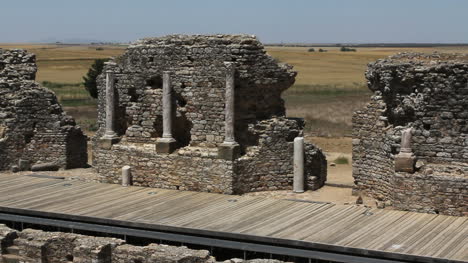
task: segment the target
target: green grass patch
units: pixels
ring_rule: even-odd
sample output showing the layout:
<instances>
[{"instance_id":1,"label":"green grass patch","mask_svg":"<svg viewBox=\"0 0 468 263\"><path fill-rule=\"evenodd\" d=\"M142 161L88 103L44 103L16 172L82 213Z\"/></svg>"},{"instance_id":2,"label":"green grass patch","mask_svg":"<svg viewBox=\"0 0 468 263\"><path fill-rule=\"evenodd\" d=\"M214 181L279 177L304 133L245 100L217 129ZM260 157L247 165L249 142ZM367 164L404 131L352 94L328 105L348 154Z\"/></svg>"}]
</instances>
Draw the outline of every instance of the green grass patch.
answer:
<instances>
[{"instance_id":1,"label":"green grass patch","mask_svg":"<svg viewBox=\"0 0 468 263\"><path fill-rule=\"evenodd\" d=\"M82 83L63 83L47 81L43 81L41 84L45 87L50 89L54 91L60 103L64 106L83 106L96 105L96 100L90 96L88 92L85 88Z\"/></svg>"},{"instance_id":2,"label":"green grass patch","mask_svg":"<svg viewBox=\"0 0 468 263\"><path fill-rule=\"evenodd\" d=\"M349 164L349 162L348 158L343 156L340 156L338 157L334 160L335 165L336 164Z\"/></svg>"},{"instance_id":3,"label":"green grass patch","mask_svg":"<svg viewBox=\"0 0 468 263\"><path fill-rule=\"evenodd\" d=\"M350 95L354 94L358 95L363 94L369 94L371 93L365 84L361 83L354 82L354 83L348 85L336 84L326 84L304 85L295 85L289 89L284 93L285 96L304 95L327 96L331 96Z\"/></svg>"}]
</instances>

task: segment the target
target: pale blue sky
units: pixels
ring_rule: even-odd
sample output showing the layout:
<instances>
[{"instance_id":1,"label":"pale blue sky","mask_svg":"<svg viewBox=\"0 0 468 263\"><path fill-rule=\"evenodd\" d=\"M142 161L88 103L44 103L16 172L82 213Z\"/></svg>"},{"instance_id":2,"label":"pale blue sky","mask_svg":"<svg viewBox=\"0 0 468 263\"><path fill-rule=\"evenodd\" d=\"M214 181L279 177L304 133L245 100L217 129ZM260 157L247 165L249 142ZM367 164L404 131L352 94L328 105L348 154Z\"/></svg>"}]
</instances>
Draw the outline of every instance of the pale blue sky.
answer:
<instances>
[{"instance_id":1,"label":"pale blue sky","mask_svg":"<svg viewBox=\"0 0 468 263\"><path fill-rule=\"evenodd\" d=\"M175 33L199 34L212 33L245 33L257 35L261 41L268 43L288 42L317 43L417 42L468 43L468 0L266 0L138 0L1 0L0 5L0 42L25 42L51 40L69 40L78 39L128 42L144 37L165 35Z\"/></svg>"}]
</instances>

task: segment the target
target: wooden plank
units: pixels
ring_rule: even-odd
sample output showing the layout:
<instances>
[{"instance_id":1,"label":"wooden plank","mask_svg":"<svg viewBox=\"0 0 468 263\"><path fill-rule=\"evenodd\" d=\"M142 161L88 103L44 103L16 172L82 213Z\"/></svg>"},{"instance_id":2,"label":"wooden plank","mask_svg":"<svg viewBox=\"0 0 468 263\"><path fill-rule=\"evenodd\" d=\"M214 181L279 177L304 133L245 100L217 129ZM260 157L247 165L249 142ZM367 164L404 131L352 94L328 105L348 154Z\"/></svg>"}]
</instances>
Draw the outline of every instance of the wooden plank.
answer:
<instances>
[{"instance_id":1,"label":"wooden plank","mask_svg":"<svg viewBox=\"0 0 468 263\"><path fill-rule=\"evenodd\" d=\"M325 204L317 206L310 206L310 208L304 209L303 213L298 215L292 219L288 217L283 220L277 225L271 225L267 228L266 226L258 230L266 236L272 237L276 237L280 233L287 231L291 228L303 223L312 217L323 212L328 210L334 206L329 204Z\"/></svg>"},{"instance_id":2,"label":"wooden plank","mask_svg":"<svg viewBox=\"0 0 468 263\"><path fill-rule=\"evenodd\" d=\"M34 181L40 181L41 178L22 176L16 176L14 177L6 178L0 177L0 184L2 187L2 191L11 187L13 187L13 188L19 183L29 182ZM33 180L35 179L40 179L38 180ZM28 179L30 180L25 180ZM44 181L46 180L41 180Z\"/></svg>"},{"instance_id":3,"label":"wooden plank","mask_svg":"<svg viewBox=\"0 0 468 263\"><path fill-rule=\"evenodd\" d=\"M126 211L120 215L112 217L114 218L112 219L118 220L127 221L131 220L137 216L145 213L152 210L152 206L158 203L165 202L165 201L173 196L177 195L177 192L168 190L170 191L164 192L162 192L158 191L156 195L152 196L143 203L135 206L134 209L130 210L131 211Z\"/></svg>"},{"instance_id":4,"label":"wooden plank","mask_svg":"<svg viewBox=\"0 0 468 263\"><path fill-rule=\"evenodd\" d=\"M210 205L211 209L210 208L206 209L203 213L197 216L193 216L189 218L185 218L182 222L178 222L179 226L186 227L190 227L199 228L202 223L206 221L206 217L209 217L216 213L218 219L222 220L222 218L227 216L228 213L233 211L240 207L244 207L256 202L260 201L256 198L251 197L245 198L233 197L231 198L222 199L218 202Z\"/></svg>"},{"instance_id":5,"label":"wooden plank","mask_svg":"<svg viewBox=\"0 0 468 263\"><path fill-rule=\"evenodd\" d=\"M97 214L104 211L109 209L114 210L118 210L122 207L120 205L122 201L138 193L147 191L147 189L141 188L131 188L122 193L122 189L113 189L109 191L104 192L101 198L86 197L88 199L84 199L71 210L68 210L66 213L77 215L86 216L99 217ZM99 202L95 202L96 199ZM88 200L86 202L83 200Z\"/></svg>"},{"instance_id":6,"label":"wooden plank","mask_svg":"<svg viewBox=\"0 0 468 263\"><path fill-rule=\"evenodd\" d=\"M212 206L212 202L216 202L218 200L225 198L220 195L214 195L212 196L208 195L204 195L204 198L200 198L189 206L185 206L183 209L179 209L170 211L166 211L166 212L159 221L160 224L165 224L177 226L178 225L175 221L176 219L184 217L187 218L193 218L192 216L194 211L198 211L210 206Z\"/></svg>"},{"instance_id":7,"label":"wooden plank","mask_svg":"<svg viewBox=\"0 0 468 263\"><path fill-rule=\"evenodd\" d=\"M211 216L207 216L199 221L188 224L188 227L205 229L212 230L216 231L219 226L223 226L232 224L232 222L239 220L245 216L245 214L251 211L257 211L263 207L271 204L271 201L265 200L259 198L255 198L244 204L241 207L238 201L233 205L234 209L227 210L220 216L213 217Z\"/></svg>"},{"instance_id":8,"label":"wooden plank","mask_svg":"<svg viewBox=\"0 0 468 263\"><path fill-rule=\"evenodd\" d=\"M40 206L44 202L50 201L57 202L59 201L61 197L67 196L67 192L74 191L85 188L85 187L98 189L98 187L90 185L83 184L77 185L76 184L74 188L70 188L61 184L56 184L49 187L38 188L34 191L26 196L18 197L13 201L7 204L3 203L4 205L15 206L19 206L30 209L32 205L33 206Z\"/></svg>"},{"instance_id":9,"label":"wooden plank","mask_svg":"<svg viewBox=\"0 0 468 263\"><path fill-rule=\"evenodd\" d=\"M81 203L83 197L86 197L90 195L98 194L104 192L101 186L97 185L89 184L85 183L85 184L75 186L69 190L68 187L64 187L63 190L50 195L45 199L40 200L37 204L29 205L30 209L45 210L58 210L59 208L64 206L71 207L78 203Z\"/></svg>"},{"instance_id":10,"label":"wooden plank","mask_svg":"<svg viewBox=\"0 0 468 263\"><path fill-rule=\"evenodd\" d=\"M34 190L38 187L57 184L58 184L64 181L62 180L54 180L40 179L36 178L32 180L26 180L22 179L15 182L11 185L7 187L2 186L1 191L0 200L5 200L5 198L14 197L12 196L24 194L27 191Z\"/></svg>"},{"instance_id":11,"label":"wooden plank","mask_svg":"<svg viewBox=\"0 0 468 263\"><path fill-rule=\"evenodd\" d=\"M114 211L108 210L102 210L95 215L97 216L104 217L114 219L121 216L141 209L150 206L151 202L154 198L150 193L155 192L147 188L146 191L138 192L131 195L131 196L124 199L119 204L119 209ZM172 192L165 190L158 192L159 197L164 196L165 192L167 194Z\"/></svg>"},{"instance_id":12,"label":"wooden plank","mask_svg":"<svg viewBox=\"0 0 468 263\"><path fill-rule=\"evenodd\" d=\"M367 217L375 219L374 220L368 221L366 225L360 225L360 228L339 240L336 241L335 244L341 246L350 246L349 244L362 237L364 237L370 233L376 231L380 228L384 228L389 225L393 224L403 217L407 212L395 211L382 211L377 217L375 213Z\"/></svg>"},{"instance_id":13,"label":"wooden plank","mask_svg":"<svg viewBox=\"0 0 468 263\"><path fill-rule=\"evenodd\" d=\"M401 234L392 239L391 239L386 242L382 242L377 248L378 250L387 251L391 251L406 254L408 249L416 244L418 240L421 240L425 234L432 231L440 225L446 217L434 215L430 219L418 222L415 227L413 227L411 231ZM425 219L422 216L421 219Z\"/></svg>"},{"instance_id":14,"label":"wooden plank","mask_svg":"<svg viewBox=\"0 0 468 263\"><path fill-rule=\"evenodd\" d=\"M358 231L363 229L367 227L370 223L375 221L384 216L383 210L379 209L367 209L359 216L353 219L352 218L346 228L341 229L340 231L336 231L328 236L326 242L333 244L338 242L342 240L347 237L349 237Z\"/></svg>"},{"instance_id":15,"label":"wooden plank","mask_svg":"<svg viewBox=\"0 0 468 263\"><path fill-rule=\"evenodd\" d=\"M276 202L271 205L269 205L263 209L254 212L248 215L241 219L224 226L219 226L219 231L228 232L234 232L239 233L242 228L250 227L251 226L259 221L273 217L279 214L288 208L292 206L290 202L286 201Z\"/></svg>"},{"instance_id":16,"label":"wooden plank","mask_svg":"<svg viewBox=\"0 0 468 263\"><path fill-rule=\"evenodd\" d=\"M194 198L197 194L198 193L192 192L191 195L187 196L186 199L181 201L180 206L178 205L168 205L168 209L166 210L174 209L176 209L184 207L186 204L185 202L189 203L190 199ZM140 221L145 221L149 219L146 217L141 217L137 219ZM165 210L158 213L158 217L163 216L161 215L167 211ZM147 199L151 198L150 197L146 192L145 194ZM127 197L127 199L132 199L136 197L134 196L130 196L132 197ZM100 213L96 215L98 216L102 216L102 214ZM103 213L109 213L107 212L103 211L105 212ZM122 206L124 206L123 204ZM113 213L115 213L114 211ZM149 218L151 219L153 218ZM152 220L148 220L150 221Z\"/></svg>"},{"instance_id":17,"label":"wooden plank","mask_svg":"<svg viewBox=\"0 0 468 263\"><path fill-rule=\"evenodd\" d=\"M314 240L323 243L327 243L328 238L334 233L343 231L348 228L353 221L357 218L363 218L363 213L367 210L363 207L353 207L353 209L339 217L335 217L330 220L316 226L314 225L308 228L304 229L301 236L298 237L299 240Z\"/></svg>"},{"instance_id":18,"label":"wooden plank","mask_svg":"<svg viewBox=\"0 0 468 263\"><path fill-rule=\"evenodd\" d=\"M298 216L303 214L309 208L316 208L324 204L309 204L306 206L299 202L291 202L291 205L279 212L275 215L273 215L267 218L260 219L255 222L253 222L247 226L243 227L239 227L236 231L240 233L244 233L246 232L258 235L260 234L263 227L270 227L280 225L290 218L294 218Z\"/></svg>"},{"instance_id":19,"label":"wooden plank","mask_svg":"<svg viewBox=\"0 0 468 263\"><path fill-rule=\"evenodd\" d=\"M73 198L74 200L64 204L56 208L62 213L68 213L73 214L84 210L89 208L93 208L100 205L105 204L112 198L116 198L116 196L123 196L136 191L142 188L124 188L118 185L114 185L114 187L110 187L106 185L105 187L100 186L100 191L96 192L95 191L89 192L82 192L74 193Z\"/></svg>"},{"instance_id":20,"label":"wooden plank","mask_svg":"<svg viewBox=\"0 0 468 263\"><path fill-rule=\"evenodd\" d=\"M453 239L453 234L457 232L454 231L461 226L465 227L467 226L462 223L466 222L466 218L460 217L462 218L455 218L455 220L448 225L440 232L429 242L418 249L412 254L421 255L433 256L436 252L440 250L442 246L448 242L452 237Z\"/></svg>"},{"instance_id":21,"label":"wooden plank","mask_svg":"<svg viewBox=\"0 0 468 263\"><path fill-rule=\"evenodd\" d=\"M64 182L56 182L46 186L38 187L22 192L19 190L20 193L10 196L10 200L6 201L6 200L0 202L4 206L15 206L21 204L25 206L31 202L36 203L44 198L47 199L53 194L69 189L64 187L63 186Z\"/></svg>"},{"instance_id":22,"label":"wooden plank","mask_svg":"<svg viewBox=\"0 0 468 263\"><path fill-rule=\"evenodd\" d=\"M340 215L342 213L347 213L353 207L349 206L347 207L343 206L339 206L335 205L328 208L328 209L324 210L319 213L314 213L308 217L304 220L292 226L288 226L283 228L283 230L275 232L272 236L280 238L294 239L298 241L298 237L302 235L302 231L307 228L314 224L323 220L328 220L334 216Z\"/></svg>"},{"instance_id":23,"label":"wooden plank","mask_svg":"<svg viewBox=\"0 0 468 263\"><path fill-rule=\"evenodd\" d=\"M173 224L177 225L182 226L189 223L196 222L203 219L208 215L217 214L222 214L223 209L227 206L233 206L235 205L227 200L238 200L236 199L230 199L230 196L219 194L219 196L211 201L207 205L198 207L198 209L194 210L189 213L183 215L173 220ZM244 198L245 201L250 199ZM232 198L237 198L236 196Z\"/></svg>"},{"instance_id":24,"label":"wooden plank","mask_svg":"<svg viewBox=\"0 0 468 263\"><path fill-rule=\"evenodd\" d=\"M400 242L408 239L411 235L427 222L433 219L436 215L417 213L412 214L408 214L403 222L397 225L393 225L385 229L379 237L374 239L369 242L361 245L367 248L372 250L376 250L380 247L387 242L392 241L396 242L396 244L400 244Z\"/></svg>"},{"instance_id":25,"label":"wooden plank","mask_svg":"<svg viewBox=\"0 0 468 263\"><path fill-rule=\"evenodd\" d=\"M413 241L413 243L407 246L403 251L403 253L410 254L414 254L418 251L422 250L424 246L434 241L439 234L443 231L457 219L456 217L438 216L435 221L436 225L428 225L425 230L423 234L419 239Z\"/></svg>"},{"instance_id":26,"label":"wooden plank","mask_svg":"<svg viewBox=\"0 0 468 263\"><path fill-rule=\"evenodd\" d=\"M147 209L140 210L138 214L134 214L133 217L127 219L136 222L145 217L149 215L154 215L163 210L169 207L176 206L178 202L179 202L188 196L194 195L193 194L193 192L176 191L174 195L168 196L159 200L157 200L157 202L152 203L151 206L148 206ZM155 223L158 221L154 217L152 221Z\"/></svg>"},{"instance_id":27,"label":"wooden plank","mask_svg":"<svg viewBox=\"0 0 468 263\"><path fill-rule=\"evenodd\" d=\"M456 246L457 242L459 242L465 238L464 234L466 234L466 232L468 217L462 217L451 225L450 229L447 230L447 232L442 232L442 236L445 236L442 242L436 245L434 250L429 253L422 253L430 255L434 257L440 257L444 258L451 250L452 248ZM458 227L455 227L456 224L459 224Z\"/></svg>"},{"instance_id":28,"label":"wooden plank","mask_svg":"<svg viewBox=\"0 0 468 263\"><path fill-rule=\"evenodd\" d=\"M348 244L348 246L355 247L360 247L368 249L373 244L378 240L384 240L391 237L392 233L399 230L403 225L408 224L413 221L417 219L419 215L418 213L406 213L406 214L393 223L383 226L376 228L357 238Z\"/></svg>"},{"instance_id":29,"label":"wooden plank","mask_svg":"<svg viewBox=\"0 0 468 263\"><path fill-rule=\"evenodd\" d=\"M459 248L457 245L457 249L454 249L454 251L448 255L447 256L446 258L453 259L453 260L466 261L468 262L468 234L465 234L465 239L461 242L460 243L461 246ZM465 229L468 228L467 226Z\"/></svg>"},{"instance_id":30,"label":"wooden plank","mask_svg":"<svg viewBox=\"0 0 468 263\"><path fill-rule=\"evenodd\" d=\"M447 248L442 251L438 254L439 257L448 258L454 258L456 254L463 250L464 254L464 260L468 260L468 226L465 225L460 232L460 234L458 238L454 238L450 245L448 244Z\"/></svg>"}]
</instances>

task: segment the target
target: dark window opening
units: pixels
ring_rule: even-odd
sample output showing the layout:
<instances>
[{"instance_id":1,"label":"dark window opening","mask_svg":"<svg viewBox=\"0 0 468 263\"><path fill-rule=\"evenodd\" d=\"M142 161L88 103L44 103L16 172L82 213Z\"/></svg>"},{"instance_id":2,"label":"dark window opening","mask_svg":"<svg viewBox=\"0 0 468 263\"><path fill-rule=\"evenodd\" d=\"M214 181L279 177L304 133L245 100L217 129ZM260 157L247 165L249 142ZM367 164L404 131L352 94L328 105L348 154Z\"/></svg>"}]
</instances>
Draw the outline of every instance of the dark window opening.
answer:
<instances>
[{"instance_id":1,"label":"dark window opening","mask_svg":"<svg viewBox=\"0 0 468 263\"><path fill-rule=\"evenodd\" d=\"M431 129L431 125L429 124L423 124L423 128L426 130L430 130Z\"/></svg>"},{"instance_id":2,"label":"dark window opening","mask_svg":"<svg viewBox=\"0 0 468 263\"><path fill-rule=\"evenodd\" d=\"M29 144L32 140L33 136L34 138L34 133L31 132L29 133L24 134L24 140L26 144Z\"/></svg>"},{"instance_id":3,"label":"dark window opening","mask_svg":"<svg viewBox=\"0 0 468 263\"><path fill-rule=\"evenodd\" d=\"M175 96L177 107L185 107L187 105L187 101L179 94L175 94Z\"/></svg>"},{"instance_id":4,"label":"dark window opening","mask_svg":"<svg viewBox=\"0 0 468 263\"><path fill-rule=\"evenodd\" d=\"M138 95L135 87L132 87L128 89L128 94L130 97L130 102L137 102L138 100Z\"/></svg>"},{"instance_id":5,"label":"dark window opening","mask_svg":"<svg viewBox=\"0 0 468 263\"><path fill-rule=\"evenodd\" d=\"M73 261L74 258L73 255L66 255L66 257L65 257L67 261Z\"/></svg>"},{"instance_id":6,"label":"dark window opening","mask_svg":"<svg viewBox=\"0 0 468 263\"><path fill-rule=\"evenodd\" d=\"M147 87L151 87L153 89L162 89L162 84L163 86L162 79L160 76L155 76L146 81L146 85Z\"/></svg>"}]
</instances>

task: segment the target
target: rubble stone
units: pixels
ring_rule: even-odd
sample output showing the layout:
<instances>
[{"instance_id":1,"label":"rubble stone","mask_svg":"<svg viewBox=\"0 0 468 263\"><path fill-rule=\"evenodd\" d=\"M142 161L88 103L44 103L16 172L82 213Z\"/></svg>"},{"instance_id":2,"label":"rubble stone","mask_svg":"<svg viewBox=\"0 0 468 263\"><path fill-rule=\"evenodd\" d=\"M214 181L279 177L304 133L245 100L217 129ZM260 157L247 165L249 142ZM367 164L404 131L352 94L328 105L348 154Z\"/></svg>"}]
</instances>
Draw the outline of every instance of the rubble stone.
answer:
<instances>
[{"instance_id":1,"label":"rubble stone","mask_svg":"<svg viewBox=\"0 0 468 263\"><path fill-rule=\"evenodd\" d=\"M456 54L439 54L402 53L370 64L366 73L369 89L374 93L365 109L356 112L353 117L353 173L356 191L361 191L381 200L390 202L396 208L405 210L453 215L468 215L468 201L466 197L468 190L468 56ZM414 174L399 171L395 172L395 158L400 151L401 131L412 128L412 153L423 165L419 165ZM414 167L414 160L409 164Z\"/></svg>"},{"instance_id":2,"label":"rubble stone","mask_svg":"<svg viewBox=\"0 0 468 263\"><path fill-rule=\"evenodd\" d=\"M281 94L294 83L296 74L291 66L279 64L271 57L267 55L262 45L255 37L246 35L171 35L166 37L142 39L131 45L124 54L105 66L105 72L98 79L98 130L94 141L93 163L99 174L102 182L121 183L120 168L125 165L132 164L133 185L175 189L223 193L229 194L271 190L291 190L293 178L293 138L303 136L304 120L285 117L285 109ZM306 160L305 169L307 188L313 190L320 188L326 180L326 163L324 153L308 142L305 146ZM110 71L115 76L115 130L120 137L119 143L103 145L100 141L106 130L106 76ZM177 144L163 150L161 142L164 131L163 118L163 79L167 81L171 88L173 112L171 134ZM226 93L234 95L233 114L226 114ZM233 132L226 130L226 123L232 116ZM232 147L223 147L226 139L235 142ZM231 86L234 93L226 92L226 86ZM226 133L236 138L226 138ZM163 78L164 74L169 74L170 78Z\"/></svg>"},{"instance_id":3,"label":"rubble stone","mask_svg":"<svg viewBox=\"0 0 468 263\"><path fill-rule=\"evenodd\" d=\"M19 166L19 169L29 169L30 166L40 162L46 163L51 162L62 168L70 168L85 167L87 160L87 141L81 130L75 123L74 119L66 115L53 92L40 86L34 81L37 68L35 62L35 55L22 50L6 50L0 49L0 161L0 170L7 170L14 166Z\"/></svg>"}]
</instances>

